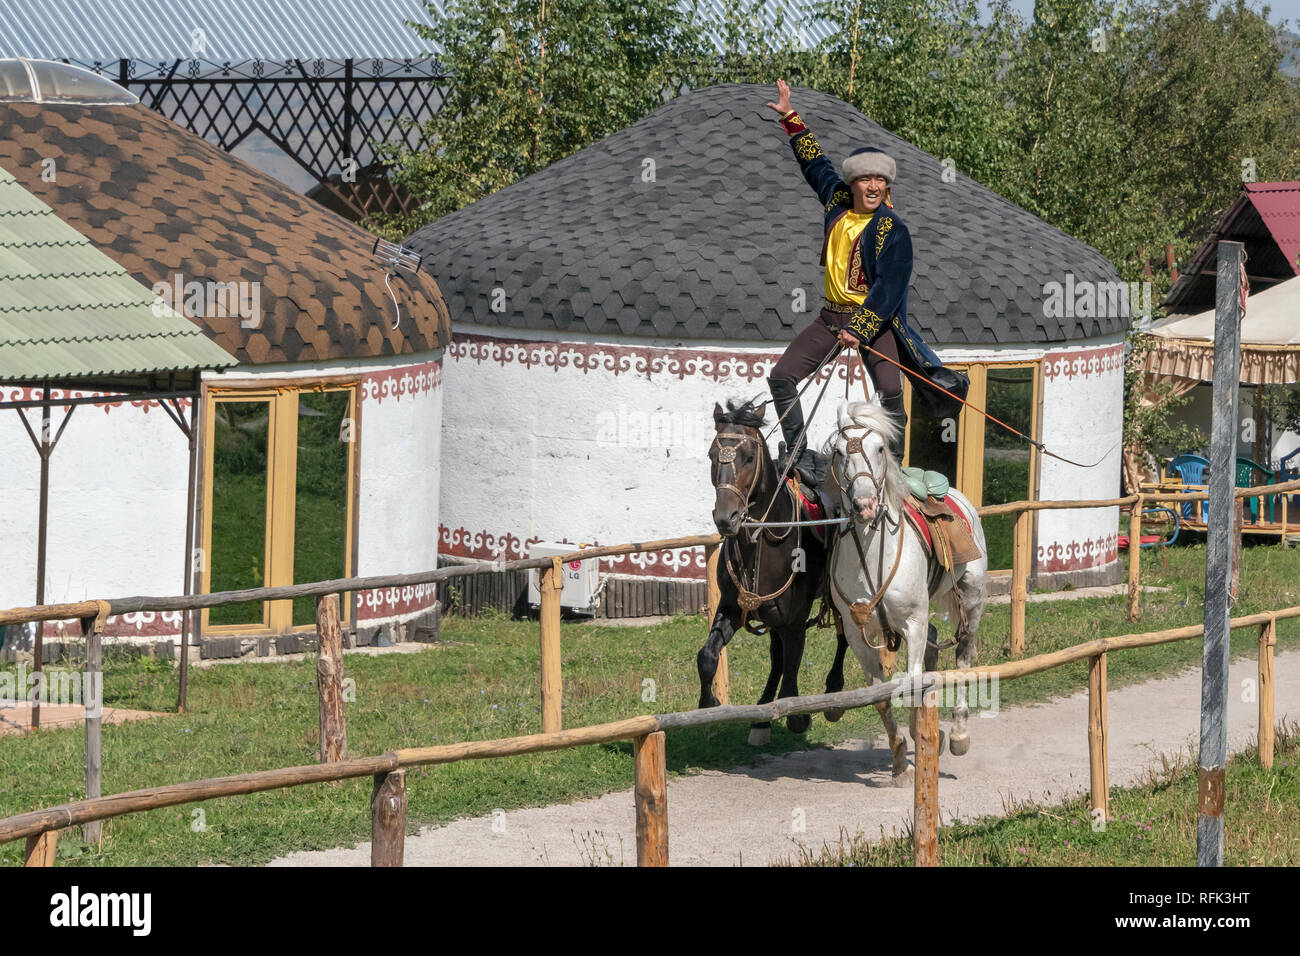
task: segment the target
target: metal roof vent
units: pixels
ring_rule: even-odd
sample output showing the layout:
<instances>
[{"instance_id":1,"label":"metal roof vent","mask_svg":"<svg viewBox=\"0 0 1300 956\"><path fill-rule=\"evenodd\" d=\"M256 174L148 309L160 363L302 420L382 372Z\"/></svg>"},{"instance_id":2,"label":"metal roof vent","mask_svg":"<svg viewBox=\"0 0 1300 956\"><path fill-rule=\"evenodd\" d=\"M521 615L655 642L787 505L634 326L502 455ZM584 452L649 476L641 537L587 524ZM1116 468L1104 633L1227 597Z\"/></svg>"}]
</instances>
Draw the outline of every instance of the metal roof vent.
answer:
<instances>
[{"instance_id":1,"label":"metal roof vent","mask_svg":"<svg viewBox=\"0 0 1300 956\"><path fill-rule=\"evenodd\" d=\"M60 62L22 58L0 59L0 102L26 102L60 104L103 105L130 105L140 102L136 96L107 78L84 68Z\"/></svg>"}]
</instances>

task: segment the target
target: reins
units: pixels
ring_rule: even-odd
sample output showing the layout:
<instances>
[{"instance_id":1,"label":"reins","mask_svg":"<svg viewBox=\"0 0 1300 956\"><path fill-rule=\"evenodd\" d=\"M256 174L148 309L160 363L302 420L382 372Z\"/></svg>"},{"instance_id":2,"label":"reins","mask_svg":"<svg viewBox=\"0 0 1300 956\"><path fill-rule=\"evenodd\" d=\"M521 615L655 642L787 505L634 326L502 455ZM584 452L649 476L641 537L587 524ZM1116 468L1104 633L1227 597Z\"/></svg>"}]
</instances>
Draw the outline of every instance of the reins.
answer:
<instances>
[{"instance_id":1,"label":"reins","mask_svg":"<svg viewBox=\"0 0 1300 956\"><path fill-rule=\"evenodd\" d=\"M789 535L791 526L796 529L795 551L802 545L802 527L798 521L777 523L787 528L781 535L775 536L761 523L751 540L755 542L754 567L749 576L753 587L748 586L736 572L725 543L722 549L723 563L738 593L737 602L743 613L740 626L752 631L747 622L749 614L765 604L776 600L790 588L798 572L794 569L780 588L766 595L758 593L763 545L766 540L775 543L783 542ZM743 490L733 483L718 483L717 488L730 490L740 498L743 504L742 515L747 515L750 499L762 470L770 459L766 444L761 435L751 435L734 432L719 432L714 440L718 448L719 478L723 478L720 467L724 464L731 464L733 475L739 474L735 464L736 450L744 444L753 443L759 447L748 489ZM784 485L790 498L794 516L798 515L799 505L793 489ZM717 440L724 437L738 440L738 444L724 446ZM784 482L780 480L777 490L768 506L769 513Z\"/></svg>"},{"instance_id":2,"label":"reins","mask_svg":"<svg viewBox=\"0 0 1300 956\"><path fill-rule=\"evenodd\" d=\"M1088 464L1077 462L1053 452L1046 448L1045 444L1030 437L950 391L936 384L921 374L908 368L898 361L876 350L866 343L862 343L859 347L890 363L914 378L919 380L929 387L939 391L1037 448L1039 452L1067 464L1082 468L1096 468L1117 447L1118 442L1114 444L1095 462Z\"/></svg>"}]
</instances>

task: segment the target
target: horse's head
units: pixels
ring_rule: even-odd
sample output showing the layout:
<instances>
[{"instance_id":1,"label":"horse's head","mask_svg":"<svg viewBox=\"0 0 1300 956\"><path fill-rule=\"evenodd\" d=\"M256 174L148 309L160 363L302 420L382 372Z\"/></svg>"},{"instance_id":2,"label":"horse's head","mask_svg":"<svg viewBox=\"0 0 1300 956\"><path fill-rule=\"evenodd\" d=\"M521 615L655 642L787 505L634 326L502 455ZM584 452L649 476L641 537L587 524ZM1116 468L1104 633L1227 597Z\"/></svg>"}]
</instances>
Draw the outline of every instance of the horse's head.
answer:
<instances>
[{"instance_id":1,"label":"horse's head","mask_svg":"<svg viewBox=\"0 0 1300 956\"><path fill-rule=\"evenodd\" d=\"M877 402L842 402L838 411L837 431L829 438L827 451L832 457L830 469L832 478L840 490L844 512L861 522L874 525L887 509L901 506L901 472L889 453L889 442L897 436L898 425L886 409Z\"/></svg>"},{"instance_id":2,"label":"horse's head","mask_svg":"<svg viewBox=\"0 0 1300 956\"><path fill-rule=\"evenodd\" d=\"M764 419L766 403L756 406L751 402L738 403L729 401L726 409L715 403L714 416L716 433L709 450L712 483L716 491L713 518L719 533L725 536L735 535L739 530L757 491L761 491L768 485L766 471L770 469L770 459L760 430Z\"/></svg>"}]
</instances>

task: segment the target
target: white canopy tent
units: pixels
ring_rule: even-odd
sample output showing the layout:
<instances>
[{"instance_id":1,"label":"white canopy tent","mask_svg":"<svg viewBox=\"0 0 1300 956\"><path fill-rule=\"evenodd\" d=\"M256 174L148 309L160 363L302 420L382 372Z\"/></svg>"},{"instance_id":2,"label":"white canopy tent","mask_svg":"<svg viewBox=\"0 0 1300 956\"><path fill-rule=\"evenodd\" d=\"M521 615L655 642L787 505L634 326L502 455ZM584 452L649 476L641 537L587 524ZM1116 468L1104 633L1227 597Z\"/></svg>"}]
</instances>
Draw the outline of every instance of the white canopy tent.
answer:
<instances>
[{"instance_id":1,"label":"white canopy tent","mask_svg":"<svg viewBox=\"0 0 1300 956\"><path fill-rule=\"evenodd\" d=\"M1300 383L1300 276L1280 283L1248 298L1246 312L1241 327L1241 383L1251 385ZM1196 314L1163 319L1144 331L1159 341L1144 357L1145 371L1159 381L1182 378L1188 386L1213 380L1213 346L1215 314L1213 309Z\"/></svg>"}]
</instances>

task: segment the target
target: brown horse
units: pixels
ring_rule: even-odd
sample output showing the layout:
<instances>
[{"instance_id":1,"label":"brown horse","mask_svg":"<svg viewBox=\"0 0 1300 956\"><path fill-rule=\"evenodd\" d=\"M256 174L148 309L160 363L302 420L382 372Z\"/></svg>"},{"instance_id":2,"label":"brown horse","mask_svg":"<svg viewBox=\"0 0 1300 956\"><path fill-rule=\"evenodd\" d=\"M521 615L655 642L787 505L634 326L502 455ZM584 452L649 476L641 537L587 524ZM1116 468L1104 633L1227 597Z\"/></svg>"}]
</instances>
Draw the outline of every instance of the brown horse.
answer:
<instances>
[{"instance_id":1,"label":"brown horse","mask_svg":"<svg viewBox=\"0 0 1300 956\"><path fill-rule=\"evenodd\" d=\"M789 522L808 518L791 489L777 490L779 476L761 434L766 405L728 403L727 410L715 404L716 434L710 448L711 478L716 491L713 519L723 539L716 575L721 597L706 643L696 656L701 685L700 708L719 705L711 689L721 652L736 631L754 618L765 627L770 639L770 673L759 704L781 697L799 696L798 677L812 605L823 592L829 549L809 528L764 528L755 533L741 526L747 520ZM827 693L844 689L843 664L847 643L837 618L837 652L826 682ZM761 745L770 741L770 722L751 724L750 744ZM786 726L795 733L804 733L812 722L809 714L789 716ZM826 711L827 720L838 720L843 711Z\"/></svg>"}]
</instances>

